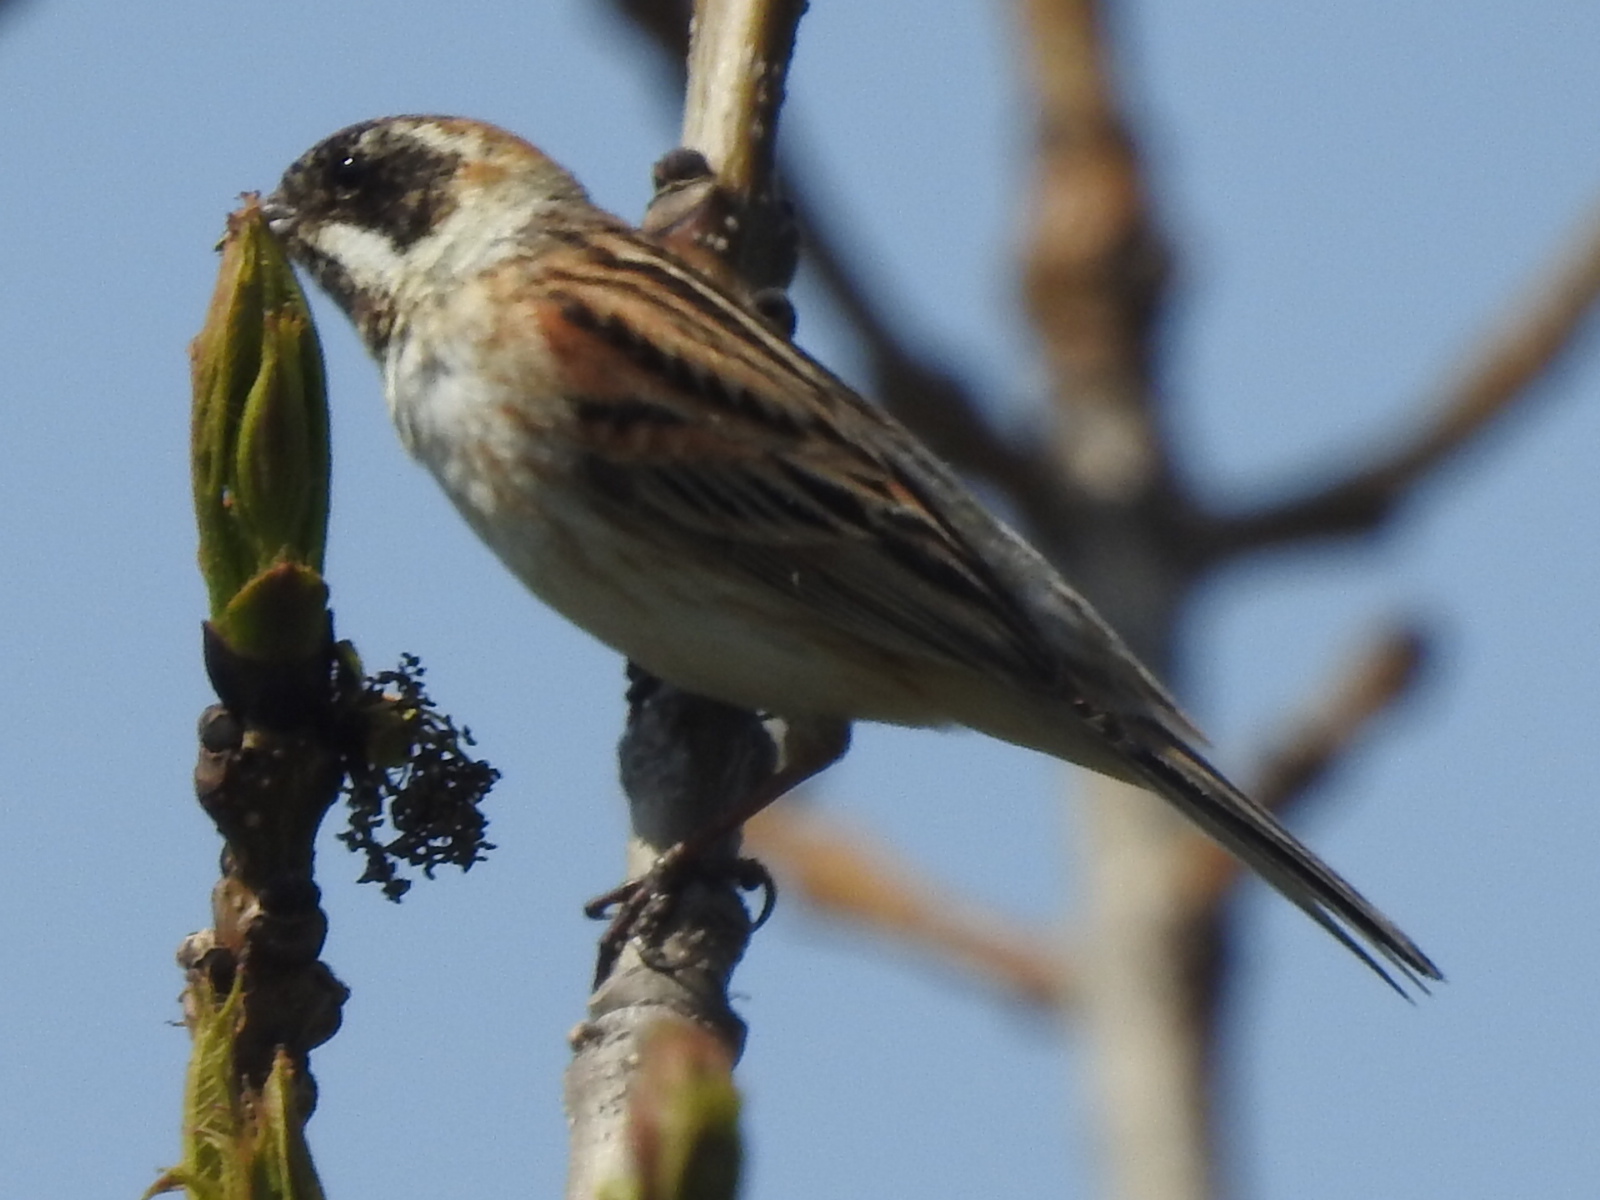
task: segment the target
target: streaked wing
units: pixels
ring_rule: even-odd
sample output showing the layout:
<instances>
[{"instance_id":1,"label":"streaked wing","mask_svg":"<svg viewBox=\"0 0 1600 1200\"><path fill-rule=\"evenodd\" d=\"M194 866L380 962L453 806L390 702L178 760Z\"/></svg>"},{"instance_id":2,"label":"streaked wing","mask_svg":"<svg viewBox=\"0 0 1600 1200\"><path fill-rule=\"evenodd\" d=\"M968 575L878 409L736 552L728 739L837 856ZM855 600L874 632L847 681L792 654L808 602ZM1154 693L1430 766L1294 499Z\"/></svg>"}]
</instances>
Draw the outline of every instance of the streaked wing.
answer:
<instances>
[{"instance_id":1,"label":"streaked wing","mask_svg":"<svg viewBox=\"0 0 1600 1200\"><path fill-rule=\"evenodd\" d=\"M568 344L558 356L564 364L612 363L610 374L566 380L578 396L575 435L595 497L685 555L706 556L762 584L774 601L817 616L879 648L904 650L1004 678L1010 686L1069 702L1079 724L1109 752L1089 765L1145 783L1256 870L1396 989L1441 978L1437 967L1399 928L1262 809L1215 771L1193 747L1194 731L1163 690L1086 604L972 500L962 486L908 434L690 270L629 234L611 231L571 242L571 253L550 260L546 336L597 339L608 353Z\"/></svg>"},{"instance_id":2,"label":"streaked wing","mask_svg":"<svg viewBox=\"0 0 1600 1200\"><path fill-rule=\"evenodd\" d=\"M685 554L709 556L771 589L774 601L801 605L872 644L950 661L1050 692L1060 685L1058 658L1020 599L945 509L966 494L942 495L954 482L895 424L765 326L758 317L671 257L631 232L590 229L544 260L545 332L552 340L590 338L605 344L607 354L585 354L581 345L564 346L563 363L627 361L627 373L568 380L577 395L575 437L586 453L582 467L600 498L619 505L647 536L672 539Z\"/></svg>"}]
</instances>

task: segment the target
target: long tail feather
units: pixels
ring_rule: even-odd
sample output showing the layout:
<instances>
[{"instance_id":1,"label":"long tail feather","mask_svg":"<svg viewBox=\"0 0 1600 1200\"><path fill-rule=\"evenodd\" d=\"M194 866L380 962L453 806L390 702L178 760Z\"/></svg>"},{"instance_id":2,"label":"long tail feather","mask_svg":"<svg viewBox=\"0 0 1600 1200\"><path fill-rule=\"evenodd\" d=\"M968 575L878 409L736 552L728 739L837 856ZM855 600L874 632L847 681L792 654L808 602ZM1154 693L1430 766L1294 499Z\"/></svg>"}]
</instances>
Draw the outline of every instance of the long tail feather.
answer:
<instances>
[{"instance_id":1,"label":"long tail feather","mask_svg":"<svg viewBox=\"0 0 1600 1200\"><path fill-rule=\"evenodd\" d=\"M1427 993L1426 981L1443 981L1439 969L1403 931L1289 832L1270 813L1231 784L1196 752L1174 740L1136 753L1135 760L1154 789L1299 907L1404 997L1410 995L1383 963L1393 966L1405 983Z\"/></svg>"}]
</instances>

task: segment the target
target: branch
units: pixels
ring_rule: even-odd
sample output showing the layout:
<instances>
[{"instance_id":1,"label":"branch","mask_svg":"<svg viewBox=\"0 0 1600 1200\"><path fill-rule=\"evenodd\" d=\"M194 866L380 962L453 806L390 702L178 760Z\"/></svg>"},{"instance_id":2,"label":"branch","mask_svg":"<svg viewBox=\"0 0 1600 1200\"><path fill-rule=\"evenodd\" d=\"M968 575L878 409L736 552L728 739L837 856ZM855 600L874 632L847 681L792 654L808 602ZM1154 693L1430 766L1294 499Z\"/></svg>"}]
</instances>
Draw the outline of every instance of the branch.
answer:
<instances>
[{"instance_id":1,"label":"branch","mask_svg":"<svg viewBox=\"0 0 1600 1200\"><path fill-rule=\"evenodd\" d=\"M1169 452L1160 431L1153 378L1153 341L1166 290L1170 254L1149 206L1137 151L1115 93L1101 12L1094 0L1026 0L1022 37L1029 51L1038 110L1037 174L1024 281L1025 294L1055 383L1055 401L1063 419L1060 447L1066 472L1074 486L1116 505L1163 493L1171 479Z\"/></svg>"},{"instance_id":2,"label":"branch","mask_svg":"<svg viewBox=\"0 0 1600 1200\"><path fill-rule=\"evenodd\" d=\"M771 186L778 117L798 23L806 7L806 0L700 0L696 7L690 45L682 145L705 153L723 188L746 200L766 192Z\"/></svg>"},{"instance_id":3,"label":"branch","mask_svg":"<svg viewBox=\"0 0 1600 1200\"><path fill-rule=\"evenodd\" d=\"M642 1070L653 1042L714 1037L728 1069L743 1049L744 1025L728 1005L727 986L752 930L750 920L732 885L709 875L676 893L673 908L648 949L631 939L616 960L604 966L572 1041L573 1057L565 1077L564 1097L570 1128L568 1200L595 1200L608 1195L639 1194L651 1167L639 1154L635 1088L649 1082ZM641 875L663 852L713 822L721 812L737 807L772 770L772 748L755 715L683 693L635 670L628 723L619 753L633 828L627 861L630 877ZM736 838L704 862L707 866L728 865L736 852Z\"/></svg>"},{"instance_id":4,"label":"branch","mask_svg":"<svg viewBox=\"0 0 1600 1200\"><path fill-rule=\"evenodd\" d=\"M1534 397L1537 383L1552 371L1575 345L1600 295L1600 216L1596 216L1556 258L1557 265L1527 298L1514 305L1481 343L1484 347L1434 403L1415 436L1391 452L1374 454L1367 465L1335 482L1258 511L1215 519L1208 553L1213 562L1284 545L1321 539L1358 537L1375 533L1439 470Z\"/></svg>"},{"instance_id":5,"label":"branch","mask_svg":"<svg viewBox=\"0 0 1600 1200\"><path fill-rule=\"evenodd\" d=\"M1315 690L1316 703L1273 739L1277 748L1267 755L1258 770L1251 794L1266 807L1282 812L1303 802L1364 744L1384 717L1413 694L1428 665L1429 645L1425 635L1413 625L1381 633L1343 669L1338 678ZM1187 890L1198 918L1217 912L1244 871L1238 861L1198 831L1190 836Z\"/></svg>"},{"instance_id":6,"label":"branch","mask_svg":"<svg viewBox=\"0 0 1600 1200\"><path fill-rule=\"evenodd\" d=\"M1064 1010L1075 1000L1075 970L1053 946L1050 935L1018 929L1017 921L979 909L976 905L920 878L913 868L892 852L802 806L792 805L769 807L746 828L751 847L781 875L786 896L796 894L826 916L910 945L995 987L1013 1001L1035 1007Z\"/></svg>"},{"instance_id":7,"label":"branch","mask_svg":"<svg viewBox=\"0 0 1600 1200\"><path fill-rule=\"evenodd\" d=\"M734 834L714 854L696 857L706 876L672 892L672 907L647 930L642 923L617 954L610 935L604 940L594 991L576 1034L565 1085L571 1152L566 1194L570 1200L592 1200L603 1195L730 1196L737 1174L737 1147L727 1106L719 1101L689 1150L709 1146L713 1184L700 1177L663 1184L660 1132L669 1119L647 1065L661 1046L702 1046L686 1053L698 1080L688 1091L703 1096L710 1075L717 1095L732 1096L731 1069L743 1047L744 1025L730 1008L726 989L752 929L730 873L739 841ZM641 226L733 283L754 289L786 286L793 269L793 244L785 235L771 183L772 146L787 67L803 5L796 0L700 0L695 9L682 147L657 164L657 194ZM747 806L786 766L794 731L778 747L758 715L692 695L631 668L630 713L619 751L630 814L629 876L637 879L671 847L681 847ZM703 1050L708 1035L717 1044L715 1054Z\"/></svg>"},{"instance_id":8,"label":"branch","mask_svg":"<svg viewBox=\"0 0 1600 1200\"><path fill-rule=\"evenodd\" d=\"M705 269L752 291L788 287L796 265L795 237L772 175L777 125L796 28L805 7L804 0L699 0L695 7L690 46L681 147L657 166L658 191L641 227L686 251ZM663 27L659 14L651 13L645 23L662 45L676 41ZM636 4L624 8L638 17Z\"/></svg>"},{"instance_id":9,"label":"branch","mask_svg":"<svg viewBox=\"0 0 1600 1200\"><path fill-rule=\"evenodd\" d=\"M344 741L337 716L337 660L323 564L327 528L329 460L326 399L320 347L303 295L253 196L228 218L218 277L204 325L190 347L193 395L190 459L201 568L210 603L203 634L206 670L221 702L202 715L195 794L224 839L223 877L212 892L214 928L190 936L179 953L188 982L183 1003L189 1026L220 1031L241 1097L262 1094L281 1054L287 1055L293 1106L303 1121L315 1106L308 1056L336 1031L347 992L319 958L328 929L313 871L315 837L346 776ZM231 1003L237 1018L220 1024L209 1020Z\"/></svg>"}]
</instances>

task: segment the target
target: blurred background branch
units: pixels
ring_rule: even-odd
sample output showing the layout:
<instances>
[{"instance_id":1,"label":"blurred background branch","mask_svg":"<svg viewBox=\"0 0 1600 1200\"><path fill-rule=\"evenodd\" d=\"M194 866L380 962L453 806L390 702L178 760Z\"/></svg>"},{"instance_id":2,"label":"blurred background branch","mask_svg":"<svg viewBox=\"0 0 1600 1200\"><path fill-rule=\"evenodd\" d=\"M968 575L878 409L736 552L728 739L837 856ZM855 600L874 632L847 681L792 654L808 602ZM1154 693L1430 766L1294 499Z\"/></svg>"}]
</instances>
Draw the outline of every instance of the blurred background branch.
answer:
<instances>
[{"instance_id":1,"label":"blurred background branch","mask_svg":"<svg viewBox=\"0 0 1600 1200\"><path fill-rule=\"evenodd\" d=\"M1600 297L1600 215L1593 215L1552 257L1552 264L1526 294L1511 301L1432 402L1420 405L1415 432L1372 450L1367 461L1302 494L1256 510L1214 519L1208 531L1208 556L1220 561L1234 556L1332 538L1348 538L1377 533L1398 509L1443 469L1539 395L1539 383L1577 347Z\"/></svg>"}]
</instances>

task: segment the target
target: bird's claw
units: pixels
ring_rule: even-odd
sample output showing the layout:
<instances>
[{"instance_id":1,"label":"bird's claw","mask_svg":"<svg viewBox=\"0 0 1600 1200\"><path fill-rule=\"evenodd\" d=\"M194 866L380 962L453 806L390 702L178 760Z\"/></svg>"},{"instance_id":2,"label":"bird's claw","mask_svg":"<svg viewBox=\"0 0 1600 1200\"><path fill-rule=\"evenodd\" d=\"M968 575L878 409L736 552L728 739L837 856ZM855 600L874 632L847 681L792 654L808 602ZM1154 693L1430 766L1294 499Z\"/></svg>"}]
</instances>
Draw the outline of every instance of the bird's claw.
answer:
<instances>
[{"instance_id":1,"label":"bird's claw","mask_svg":"<svg viewBox=\"0 0 1600 1200\"><path fill-rule=\"evenodd\" d=\"M662 952L665 927L685 886L694 879L729 883L741 891L761 891L763 902L751 922L751 932L765 924L776 906L776 884L766 866L751 857L710 865L687 853L681 843L664 852L643 876L623 883L588 902L583 909L587 918L611 920L599 943L595 981L596 988L612 972L624 946L633 941L643 962L654 971L670 972L677 967Z\"/></svg>"}]
</instances>

